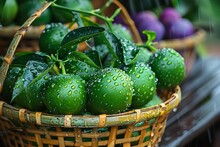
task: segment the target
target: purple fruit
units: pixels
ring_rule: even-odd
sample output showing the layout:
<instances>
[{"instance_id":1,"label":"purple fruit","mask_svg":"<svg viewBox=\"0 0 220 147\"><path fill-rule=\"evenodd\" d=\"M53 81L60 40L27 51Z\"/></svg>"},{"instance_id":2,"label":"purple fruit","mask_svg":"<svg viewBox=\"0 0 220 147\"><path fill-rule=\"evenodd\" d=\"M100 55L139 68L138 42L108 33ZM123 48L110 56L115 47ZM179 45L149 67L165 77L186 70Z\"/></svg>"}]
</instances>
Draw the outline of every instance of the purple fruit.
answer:
<instances>
[{"instance_id":1,"label":"purple fruit","mask_svg":"<svg viewBox=\"0 0 220 147\"><path fill-rule=\"evenodd\" d=\"M153 12L149 11L142 11L144 12L140 12L131 14L131 17L135 23L136 24L142 23L144 21L153 22L151 21L156 21L159 19L157 17Z\"/></svg>"},{"instance_id":2,"label":"purple fruit","mask_svg":"<svg viewBox=\"0 0 220 147\"><path fill-rule=\"evenodd\" d=\"M192 35L194 33L194 29L193 25L189 20L182 18L178 20L170 24L170 25L166 30L166 37L169 39L178 39L186 37Z\"/></svg>"},{"instance_id":3,"label":"purple fruit","mask_svg":"<svg viewBox=\"0 0 220 147\"><path fill-rule=\"evenodd\" d=\"M114 19L113 23L118 24L120 24L124 26L127 26L123 19L120 15L117 15Z\"/></svg>"},{"instance_id":4,"label":"purple fruit","mask_svg":"<svg viewBox=\"0 0 220 147\"><path fill-rule=\"evenodd\" d=\"M159 20L165 25L163 26L167 26L171 24L171 23L176 21L180 19L181 18L180 14L173 8L170 7L166 8L165 8L161 14Z\"/></svg>"},{"instance_id":5,"label":"purple fruit","mask_svg":"<svg viewBox=\"0 0 220 147\"><path fill-rule=\"evenodd\" d=\"M160 21L154 21L152 22L151 20L151 22L143 20L142 21L142 22L137 25L137 28L140 34L143 41L146 41L147 39L146 35L142 33L145 30L153 31L156 32L156 37L154 41L159 41L163 39L165 33L165 29L163 25Z\"/></svg>"}]
</instances>

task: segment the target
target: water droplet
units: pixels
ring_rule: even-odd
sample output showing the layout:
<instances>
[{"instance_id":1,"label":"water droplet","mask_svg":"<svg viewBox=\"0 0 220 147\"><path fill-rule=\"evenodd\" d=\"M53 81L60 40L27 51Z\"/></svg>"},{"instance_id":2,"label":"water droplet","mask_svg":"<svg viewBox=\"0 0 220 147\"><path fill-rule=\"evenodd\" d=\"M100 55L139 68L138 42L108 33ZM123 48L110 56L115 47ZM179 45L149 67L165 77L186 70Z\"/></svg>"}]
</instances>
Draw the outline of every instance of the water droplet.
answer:
<instances>
[{"instance_id":1,"label":"water droplet","mask_svg":"<svg viewBox=\"0 0 220 147\"><path fill-rule=\"evenodd\" d=\"M154 89L154 87L150 87L152 88L149 90L153 91Z\"/></svg>"},{"instance_id":2,"label":"water droplet","mask_svg":"<svg viewBox=\"0 0 220 147\"><path fill-rule=\"evenodd\" d=\"M71 89L68 93L68 95L71 95L72 93Z\"/></svg>"},{"instance_id":3,"label":"water droplet","mask_svg":"<svg viewBox=\"0 0 220 147\"><path fill-rule=\"evenodd\" d=\"M140 78L140 74L138 74L137 73L136 78Z\"/></svg>"},{"instance_id":4,"label":"water droplet","mask_svg":"<svg viewBox=\"0 0 220 147\"><path fill-rule=\"evenodd\" d=\"M114 76L113 79L115 82L117 80L117 76Z\"/></svg>"},{"instance_id":5,"label":"water droplet","mask_svg":"<svg viewBox=\"0 0 220 147\"><path fill-rule=\"evenodd\" d=\"M169 65L173 62L170 61L168 61L167 64Z\"/></svg>"}]
</instances>

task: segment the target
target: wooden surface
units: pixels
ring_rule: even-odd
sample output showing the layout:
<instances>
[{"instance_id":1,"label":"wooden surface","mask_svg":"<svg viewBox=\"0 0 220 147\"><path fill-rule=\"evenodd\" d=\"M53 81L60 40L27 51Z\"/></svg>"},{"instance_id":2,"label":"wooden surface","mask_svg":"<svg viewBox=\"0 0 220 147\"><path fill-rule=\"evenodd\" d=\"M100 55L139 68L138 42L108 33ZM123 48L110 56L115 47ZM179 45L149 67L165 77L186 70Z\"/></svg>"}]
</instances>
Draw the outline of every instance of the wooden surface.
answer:
<instances>
[{"instance_id":1,"label":"wooden surface","mask_svg":"<svg viewBox=\"0 0 220 147\"><path fill-rule=\"evenodd\" d=\"M166 128L165 133L160 144L160 147L176 147L187 146L191 143L203 133L207 131L212 126L220 120L220 57L209 57L204 59L200 59L196 62L190 75L182 85L181 84L182 90L182 100L178 107L177 111L171 113L167 123L167 127Z\"/></svg>"}]
</instances>

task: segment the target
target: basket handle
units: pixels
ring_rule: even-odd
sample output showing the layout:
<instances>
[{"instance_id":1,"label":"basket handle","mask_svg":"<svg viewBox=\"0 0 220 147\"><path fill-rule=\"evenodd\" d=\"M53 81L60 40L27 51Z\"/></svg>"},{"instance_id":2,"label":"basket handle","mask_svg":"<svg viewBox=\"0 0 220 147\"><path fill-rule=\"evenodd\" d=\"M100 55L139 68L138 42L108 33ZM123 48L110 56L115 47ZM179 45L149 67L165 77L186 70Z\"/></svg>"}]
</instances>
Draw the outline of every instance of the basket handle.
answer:
<instances>
[{"instance_id":1,"label":"basket handle","mask_svg":"<svg viewBox=\"0 0 220 147\"><path fill-rule=\"evenodd\" d=\"M12 42L11 42L7 51L0 69L0 93L1 93L6 76L10 65L12 63L15 52L18 45L21 39L26 33L29 27L36 18L40 17L43 12L53 3L51 2L45 2L45 3L41 8L31 15L17 31L13 38Z\"/></svg>"}]
</instances>

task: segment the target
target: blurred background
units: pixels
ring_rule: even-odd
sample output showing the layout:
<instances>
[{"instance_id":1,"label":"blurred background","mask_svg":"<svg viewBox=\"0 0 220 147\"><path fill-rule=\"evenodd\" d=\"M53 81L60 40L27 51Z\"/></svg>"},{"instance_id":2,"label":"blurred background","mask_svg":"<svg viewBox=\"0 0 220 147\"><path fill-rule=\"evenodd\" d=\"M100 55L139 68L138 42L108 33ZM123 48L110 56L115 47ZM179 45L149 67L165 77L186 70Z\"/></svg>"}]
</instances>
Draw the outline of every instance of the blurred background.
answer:
<instances>
[{"instance_id":1,"label":"blurred background","mask_svg":"<svg viewBox=\"0 0 220 147\"><path fill-rule=\"evenodd\" d=\"M216 53L219 54L217 49L220 35L220 19L218 15L220 12L220 1L216 0L209 1L205 0L157 0L153 1L149 0L127 0L120 0L122 3L132 15L132 13L142 12L148 10L153 12L158 16L160 15L165 8L170 7L175 8L182 17L188 19L192 22L195 27L204 29L207 33L206 34L206 38L204 42L204 44L198 46L198 53L202 55L207 54L211 54L216 55ZM209 47L208 51L204 50L206 47L207 44Z\"/></svg>"}]
</instances>

